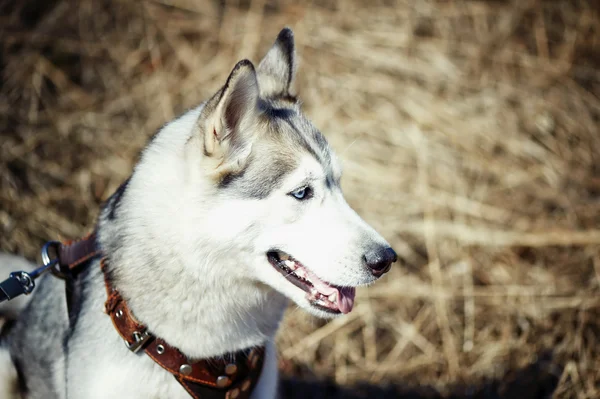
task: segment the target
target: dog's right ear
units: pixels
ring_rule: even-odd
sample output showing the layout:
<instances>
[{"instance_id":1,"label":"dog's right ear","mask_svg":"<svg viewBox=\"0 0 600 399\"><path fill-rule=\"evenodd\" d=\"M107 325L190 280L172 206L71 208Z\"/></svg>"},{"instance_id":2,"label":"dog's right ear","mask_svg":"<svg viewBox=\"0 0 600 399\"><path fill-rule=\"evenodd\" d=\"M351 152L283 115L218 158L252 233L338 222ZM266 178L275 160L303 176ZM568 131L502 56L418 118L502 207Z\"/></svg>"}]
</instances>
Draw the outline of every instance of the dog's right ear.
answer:
<instances>
[{"instance_id":1,"label":"dog's right ear","mask_svg":"<svg viewBox=\"0 0 600 399\"><path fill-rule=\"evenodd\" d=\"M258 77L262 96L267 97L282 95L289 95L293 84L297 67L296 56L293 31L289 28L283 28L279 34L275 42L265 56L258 65Z\"/></svg>"},{"instance_id":2,"label":"dog's right ear","mask_svg":"<svg viewBox=\"0 0 600 399\"><path fill-rule=\"evenodd\" d=\"M228 78L225 86L214 95L206 104L198 120L199 129L203 137L202 144L205 155L216 159L221 166L225 166L233 161L240 162L240 157L244 155L244 149L250 146L252 128L255 123L258 111L259 88L255 70L253 64L247 60L241 60L234 68Z\"/></svg>"}]
</instances>

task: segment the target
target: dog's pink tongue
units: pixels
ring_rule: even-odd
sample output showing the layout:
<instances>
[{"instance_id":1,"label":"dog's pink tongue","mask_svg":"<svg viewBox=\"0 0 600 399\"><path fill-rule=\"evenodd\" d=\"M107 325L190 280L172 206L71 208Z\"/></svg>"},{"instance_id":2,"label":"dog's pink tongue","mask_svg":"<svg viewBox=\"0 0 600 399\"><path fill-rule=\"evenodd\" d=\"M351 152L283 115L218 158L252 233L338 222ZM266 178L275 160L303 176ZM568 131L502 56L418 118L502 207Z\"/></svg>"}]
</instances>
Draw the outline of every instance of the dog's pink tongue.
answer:
<instances>
[{"instance_id":1,"label":"dog's pink tongue","mask_svg":"<svg viewBox=\"0 0 600 399\"><path fill-rule=\"evenodd\" d=\"M343 287L338 290L337 303L338 307L342 313L347 314L352 310L354 302L355 294L355 287Z\"/></svg>"},{"instance_id":2,"label":"dog's pink tongue","mask_svg":"<svg viewBox=\"0 0 600 399\"><path fill-rule=\"evenodd\" d=\"M337 305L341 312L345 314L349 313L353 307L355 295L355 288L351 287L342 287L340 288L334 287L324 282L320 279L313 273L307 270L308 276L317 291L327 296L337 292Z\"/></svg>"}]
</instances>

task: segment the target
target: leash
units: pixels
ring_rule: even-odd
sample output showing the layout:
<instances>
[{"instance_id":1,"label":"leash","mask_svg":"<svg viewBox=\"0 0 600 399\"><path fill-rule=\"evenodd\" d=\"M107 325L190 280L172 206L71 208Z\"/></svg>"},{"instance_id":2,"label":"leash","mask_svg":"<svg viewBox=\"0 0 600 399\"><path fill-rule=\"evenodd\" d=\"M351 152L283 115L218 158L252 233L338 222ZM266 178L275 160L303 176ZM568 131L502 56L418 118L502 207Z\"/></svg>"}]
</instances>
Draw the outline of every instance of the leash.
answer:
<instances>
[{"instance_id":1,"label":"leash","mask_svg":"<svg viewBox=\"0 0 600 399\"><path fill-rule=\"evenodd\" d=\"M143 350L155 363L172 374L193 399L248 399L259 379L264 361L264 347L252 348L208 359L196 360L188 359L183 353L160 338L151 334L146 326L138 322L117 289L113 286L108 270L108 261L105 256L101 261L101 267L104 277L107 299L105 303L105 311L110 317L115 328L132 354ZM67 284L72 283L80 269L90 261L102 255L96 241L95 232L77 241L68 241L64 243L53 241L46 243L42 249L42 265L31 272L19 271L11 273L8 279L0 283L0 302L13 299L21 295L29 295L35 289L35 279L49 272L54 276L64 280ZM67 288L67 303L70 317L72 308L72 298Z\"/></svg>"},{"instance_id":2,"label":"leash","mask_svg":"<svg viewBox=\"0 0 600 399\"><path fill-rule=\"evenodd\" d=\"M99 256L101 252L97 249L95 232L77 241L68 241L64 243L56 241L48 241L41 249L42 265L31 272L18 271L10 273L9 278L0 283L0 303L5 301L14 299L22 295L28 295L32 293L35 288L35 280L49 272L54 276L63 280L67 279L76 268L87 261Z\"/></svg>"}]
</instances>

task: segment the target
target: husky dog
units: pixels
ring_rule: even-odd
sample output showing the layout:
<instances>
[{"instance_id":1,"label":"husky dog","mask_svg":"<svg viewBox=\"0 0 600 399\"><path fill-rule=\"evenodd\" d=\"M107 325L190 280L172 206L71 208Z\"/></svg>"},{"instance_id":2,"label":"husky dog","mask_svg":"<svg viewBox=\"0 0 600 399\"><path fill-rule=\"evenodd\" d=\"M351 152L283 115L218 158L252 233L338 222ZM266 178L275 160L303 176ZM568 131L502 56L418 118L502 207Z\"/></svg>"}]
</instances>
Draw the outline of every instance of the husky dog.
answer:
<instances>
[{"instance_id":1,"label":"husky dog","mask_svg":"<svg viewBox=\"0 0 600 399\"><path fill-rule=\"evenodd\" d=\"M316 316L329 318L353 310L355 287L372 283L388 270L397 257L389 244L348 206L340 189L341 168L322 134L304 115L291 89L297 67L292 30L282 29L275 42L256 69L248 59L236 64L223 87L210 99L164 126L146 147L129 180L103 205L97 225L98 242L109 263L113 283L139 321L189 358L204 359L260 345L266 346L265 363L252 398L273 398L277 396L277 363L273 340L289 300ZM80 299L72 306L69 320L63 282L48 276L41 279L29 304L3 338L0 369L0 393L14 389L19 397L32 399L73 398L190 398L180 384L148 357L131 355L103 310L106 294L101 270L97 260L80 274L74 289Z\"/></svg>"}]
</instances>

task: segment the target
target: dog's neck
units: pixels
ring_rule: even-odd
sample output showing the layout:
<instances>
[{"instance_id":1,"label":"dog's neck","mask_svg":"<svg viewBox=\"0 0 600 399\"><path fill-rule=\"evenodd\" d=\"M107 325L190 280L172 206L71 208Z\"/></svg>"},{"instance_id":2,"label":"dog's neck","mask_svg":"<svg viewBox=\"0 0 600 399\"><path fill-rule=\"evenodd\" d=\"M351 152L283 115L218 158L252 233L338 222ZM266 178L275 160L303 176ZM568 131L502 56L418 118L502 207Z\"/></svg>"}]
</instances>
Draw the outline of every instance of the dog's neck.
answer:
<instances>
[{"instance_id":1,"label":"dog's neck","mask_svg":"<svg viewBox=\"0 0 600 399\"><path fill-rule=\"evenodd\" d=\"M183 133L194 116L194 110L191 117L186 115L178 120L179 129L171 129L169 142L171 149L163 149L159 158L153 149L147 149L132 178L119 189L106 204L100 215L98 230L100 245L110 261L109 271L115 287L119 290L137 319L148 327L151 332L179 349L190 358L205 358L223 355L250 347L262 345L274 337L288 300L272 289L239 273L239 261L222 248L211 248L199 241L197 232L203 229L200 215L180 208L187 203L182 199L186 194L178 191L178 179L184 179L187 173L172 152L186 151L177 145L185 146L187 139ZM187 236L197 237L188 241ZM185 234L193 230L195 234Z\"/></svg>"}]
</instances>

